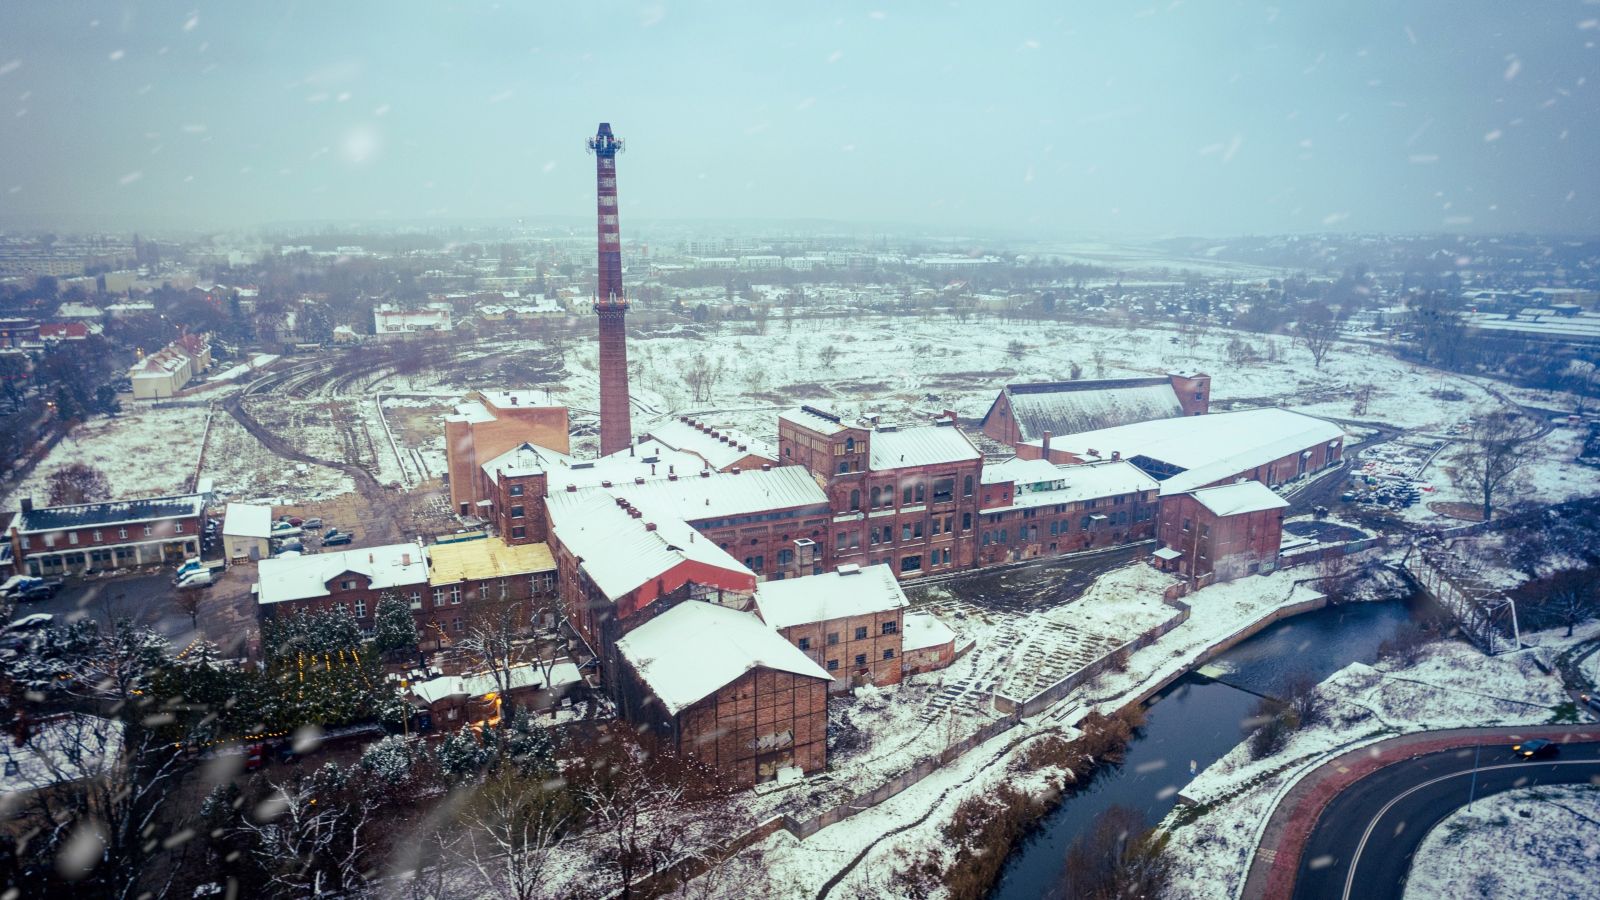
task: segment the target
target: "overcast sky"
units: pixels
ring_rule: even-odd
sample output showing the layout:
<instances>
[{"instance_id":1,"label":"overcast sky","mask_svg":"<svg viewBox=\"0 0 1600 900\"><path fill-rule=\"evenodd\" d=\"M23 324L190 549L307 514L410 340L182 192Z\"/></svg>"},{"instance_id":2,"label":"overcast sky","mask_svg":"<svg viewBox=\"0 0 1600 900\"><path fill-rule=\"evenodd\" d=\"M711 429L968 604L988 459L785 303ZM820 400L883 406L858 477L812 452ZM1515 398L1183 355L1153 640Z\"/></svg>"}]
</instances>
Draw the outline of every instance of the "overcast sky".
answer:
<instances>
[{"instance_id":1,"label":"overcast sky","mask_svg":"<svg viewBox=\"0 0 1600 900\"><path fill-rule=\"evenodd\" d=\"M629 218L799 218L908 223L1037 234L1235 234L1300 230L1600 232L1600 106L1596 94L1600 7L1592 0L1341 0L1327 3L1161 2L766 3L615 5L601 2L462 4L315 2L131 4L4 2L0 21L0 214L41 223L95 216L228 226L287 220L591 215L594 167L582 144L603 118L629 143L619 173L624 232Z\"/></svg>"}]
</instances>

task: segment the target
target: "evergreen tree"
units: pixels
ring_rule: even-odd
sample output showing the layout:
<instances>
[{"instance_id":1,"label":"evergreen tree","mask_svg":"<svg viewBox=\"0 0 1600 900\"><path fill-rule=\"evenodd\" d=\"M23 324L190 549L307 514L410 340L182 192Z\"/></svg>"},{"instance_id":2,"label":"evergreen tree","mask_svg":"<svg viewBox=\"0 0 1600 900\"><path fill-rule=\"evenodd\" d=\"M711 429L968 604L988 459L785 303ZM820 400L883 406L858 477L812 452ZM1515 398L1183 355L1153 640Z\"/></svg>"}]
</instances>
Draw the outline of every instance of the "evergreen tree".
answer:
<instances>
[{"instance_id":1,"label":"evergreen tree","mask_svg":"<svg viewBox=\"0 0 1600 900\"><path fill-rule=\"evenodd\" d=\"M377 605L374 643L378 652L386 654L404 650L414 651L419 640L414 618L406 601L393 592L384 592Z\"/></svg>"}]
</instances>

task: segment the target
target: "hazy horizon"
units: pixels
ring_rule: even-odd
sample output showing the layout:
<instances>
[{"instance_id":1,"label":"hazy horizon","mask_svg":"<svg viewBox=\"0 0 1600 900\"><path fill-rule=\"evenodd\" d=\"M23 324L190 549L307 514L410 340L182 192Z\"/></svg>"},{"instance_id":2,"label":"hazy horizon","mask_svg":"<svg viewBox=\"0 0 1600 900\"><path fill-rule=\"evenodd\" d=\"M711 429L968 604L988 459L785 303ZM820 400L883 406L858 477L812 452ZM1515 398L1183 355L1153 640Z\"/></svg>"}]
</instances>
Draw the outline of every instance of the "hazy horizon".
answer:
<instances>
[{"instance_id":1,"label":"hazy horizon","mask_svg":"<svg viewBox=\"0 0 1600 900\"><path fill-rule=\"evenodd\" d=\"M1600 228L1593 162L1600 154L1593 90L1600 4L1578 0L1521 8L1486 2L1358 3L1298 10L1241 2L1218 8L1175 3L1135 10L1100 1L1065 13L1042 3L1009 8L826 5L777 11L688 5L511 9L465 4L442 10L363 4L203 9L161 2L106 9L49 5L7 8L0 34L0 95L10 102L12 126L0 135L0 224L247 230L274 223L430 223L592 216L593 164L582 143L604 119L630 144L618 165L624 237L632 223L822 222L871 229L899 224L955 234L1141 238L1319 232L1595 234Z\"/></svg>"}]
</instances>

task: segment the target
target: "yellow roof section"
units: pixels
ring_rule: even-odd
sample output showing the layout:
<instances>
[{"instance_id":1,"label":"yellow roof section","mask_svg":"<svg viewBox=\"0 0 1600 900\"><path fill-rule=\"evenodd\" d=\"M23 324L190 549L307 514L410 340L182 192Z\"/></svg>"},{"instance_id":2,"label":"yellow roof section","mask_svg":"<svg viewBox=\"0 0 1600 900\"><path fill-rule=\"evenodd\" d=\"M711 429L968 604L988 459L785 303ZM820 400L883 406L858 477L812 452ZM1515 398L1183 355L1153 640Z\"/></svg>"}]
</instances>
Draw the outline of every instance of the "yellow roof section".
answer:
<instances>
[{"instance_id":1,"label":"yellow roof section","mask_svg":"<svg viewBox=\"0 0 1600 900\"><path fill-rule=\"evenodd\" d=\"M431 545L427 548L431 562L429 578L430 585L440 585L521 575L554 570L555 563L547 543L533 543L509 546L501 538L492 536L483 539Z\"/></svg>"}]
</instances>

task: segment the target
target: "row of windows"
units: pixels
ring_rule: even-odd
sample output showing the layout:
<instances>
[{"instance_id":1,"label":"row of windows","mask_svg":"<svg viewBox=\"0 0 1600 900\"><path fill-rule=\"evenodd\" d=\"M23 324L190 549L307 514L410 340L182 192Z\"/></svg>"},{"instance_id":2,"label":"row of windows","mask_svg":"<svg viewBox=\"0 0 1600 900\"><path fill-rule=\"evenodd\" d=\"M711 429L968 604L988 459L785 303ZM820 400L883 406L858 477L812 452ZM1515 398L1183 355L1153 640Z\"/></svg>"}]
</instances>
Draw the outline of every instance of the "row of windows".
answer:
<instances>
[{"instance_id":1,"label":"row of windows","mask_svg":"<svg viewBox=\"0 0 1600 900\"><path fill-rule=\"evenodd\" d=\"M896 489L893 484L871 486L869 497L869 508L874 510L891 507L895 504ZM929 486L921 481L901 487L900 491L901 505L906 506L928 503ZM954 501L955 476L934 478L931 485L932 503L944 503ZM850 510L860 510L861 495L859 490L851 490L850 495ZM969 475L963 478L963 496L972 496L974 477Z\"/></svg>"},{"instance_id":2,"label":"row of windows","mask_svg":"<svg viewBox=\"0 0 1600 900\"><path fill-rule=\"evenodd\" d=\"M57 534L45 534L43 538L43 547L50 548L55 546ZM91 532L91 542L98 543L104 540L103 531L96 529ZM78 531L67 532L69 545L76 545L80 543ZM117 530L117 539L126 540L129 536L129 528L120 526ZM153 536L153 525L142 525L142 536L147 537ZM31 538L25 534L21 539L21 547L25 550L31 548ZM175 521L173 525L173 533L182 534L184 530L182 521Z\"/></svg>"},{"instance_id":3,"label":"row of windows","mask_svg":"<svg viewBox=\"0 0 1600 900\"><path fill-rule=\"evenodd\" d=\"M891 635L898 632L898 627L896 622L892 620L880 623L880 635ZM854 629L853 640L866 640L869 635L869 628L865 626L860 626ZM831 632L826 635L826 645L831 646L838 645L840 638L840 632ZM811 649L810 637L802 637L797 640L798 649L807 650Z\"/></svg>"},{"instance_id":4,"label":"row of windows","mask_svg":"<svg viewBox=\"0 0 1600 900\"><path fill-rule=\"evenodd\" d=\"M826 667L829 672L837 671L839 667L839 659L829 659L826 663ZM857 654L854 658L854 664L857 666L863 666L867 665L867 654ZM882 660L891 660L895 658L895 651L892 648L883 650L882 655Z\"/></svg>"}]
</instances>

